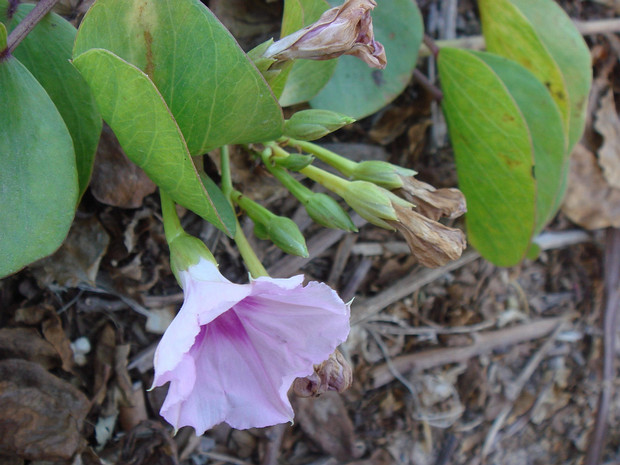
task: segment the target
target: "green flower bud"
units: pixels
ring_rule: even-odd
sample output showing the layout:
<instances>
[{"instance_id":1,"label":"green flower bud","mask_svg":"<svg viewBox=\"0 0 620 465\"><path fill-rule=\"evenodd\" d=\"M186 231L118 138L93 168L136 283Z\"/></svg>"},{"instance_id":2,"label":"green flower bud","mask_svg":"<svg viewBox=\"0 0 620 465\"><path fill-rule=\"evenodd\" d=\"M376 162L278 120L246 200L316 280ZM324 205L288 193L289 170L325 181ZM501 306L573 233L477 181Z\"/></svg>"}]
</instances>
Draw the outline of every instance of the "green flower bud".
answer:
<instances>
[{"instance_id":1,"label":"green flower bud","mask_svg":"<svg viewBox=\"0 0 620 465\"><path fill-rule=\"evenodd\" d=\"M274 215L269 223L265 225L269 239L279 248L285 252L294 255L305 257L309 256L305 240L297 225L289 218Z\"/></svg>"},{"instance_id":2,"label":"green flower bud","mask_svg":"<svg viewBox=\"0 0 620 465\"><path fill-rule=\"evenodd\" d=\"M291 154L287 157L273 157L271 160L277 165L292 171L299 171L312 163L315 158L309 155Z\"/></svg>"},{"instance_id":3,"label":"green flower bud","mask_svg":"<svg viewBox=\"0 0 620 465\"><path fill-rule=\"evenodd\" d=\"M285 252L290 254L307 257L308 253L304 237L295 223L288 218L277 216L264 207L235 191L233 194L233 199L248 215L254 223L254 233L260 239L269 239L278 247Z\"/></svg>"},{"instance_id":4,"label":"green flower bud","mask_svg":"<svg viewBox=\"0 0 620 465\"><path fill-rule=\"evenodd\" d=\"M373 224L386 229L393 230L394 228L387 223L386 220L397 221L397 215L393 205L395 203L403 206L414 207L410 203L396 196L389 191L372 183L364 181L351 181L347 185L337 193L361 216Z\"/></svg>"},{"instance_id":5,"label":"green flower bud","mask_svg":"<svg viewBox=\"0 0 620 465\"><path fill-rule=\"evenodd\" d=\"M217 265L217 262L205 244L200 239L183 232L178 235L169 243L170 253L170 263L173 273L179 282L179 272L187 270L191 266L196 264L203 258L212 262Z\"/></svg>"},{"instance_id":6,"label":"green flower bud","mask_svg":"<svg viewBox=\"0 0 620 465\"><path fill-rule=\"evenodd\" d=\"M285 136L304 141L308 141L318 139L348 124L352 123L356 120L345 115L327 110L315 110L313 109L300 111L294 114L289 120L285 121L284 132Z\"/></svg>"},{"instance_id":7,"label":"green flower bud","mask_svg":"<svg viewBox=\"0 0 620 465\"><path fill-rule=\"evenodd\" d=\"M315 222L325 227L344 230L346 231L357 232L357 229L348 214L342 208L335 199L324 193L313 193L305 203L305 207L308 214Z\"/></svg>"},{"instance_id":8,"label":"green flower bud","mask_svg":"<svg viewBox=\"0 0 620 465\"><path fill-rule=\"evenodd\" d=\"M358 180L368 181L390 190L401 188L404 183L403 177L415 176L418 172L382 161L373 160L371 161L365 161L358 163L354 169L349 174L353 179Z\"/></svg>"}]
</instances>

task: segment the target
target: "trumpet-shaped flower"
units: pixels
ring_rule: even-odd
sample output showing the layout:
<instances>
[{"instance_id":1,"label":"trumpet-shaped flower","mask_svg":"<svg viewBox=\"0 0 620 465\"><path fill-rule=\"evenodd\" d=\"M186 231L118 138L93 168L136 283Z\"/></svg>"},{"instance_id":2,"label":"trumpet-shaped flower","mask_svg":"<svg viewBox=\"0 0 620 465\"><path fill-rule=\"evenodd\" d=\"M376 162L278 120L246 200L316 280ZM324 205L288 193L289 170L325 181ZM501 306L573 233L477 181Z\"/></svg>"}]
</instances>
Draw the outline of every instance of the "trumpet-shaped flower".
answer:
<instances>
[{"instance_id":1,"label":"trumpet-shaped flower","mask_svg":"<svg viewBox=\"0 0 620 465\"><path fill-rule=\"evenodd\" d=\"M293 420L293 411L287 396L288 389L296 378L311 375L314 371L313 366L326 360L339 344L345 340L349 331L349 308L329 286L314 281L302 287L303 275L285 279L261 277L243 285L232 283L220 274L215 264L201 257L198 263L178 273L186 297L181 309L165 333L156 351L154 364L155 370L154 387L170 382L169 390L160 413L173 427L192 426L198 435L222 421L237 429L268 426Z\"/></svg>"}]
</instances>

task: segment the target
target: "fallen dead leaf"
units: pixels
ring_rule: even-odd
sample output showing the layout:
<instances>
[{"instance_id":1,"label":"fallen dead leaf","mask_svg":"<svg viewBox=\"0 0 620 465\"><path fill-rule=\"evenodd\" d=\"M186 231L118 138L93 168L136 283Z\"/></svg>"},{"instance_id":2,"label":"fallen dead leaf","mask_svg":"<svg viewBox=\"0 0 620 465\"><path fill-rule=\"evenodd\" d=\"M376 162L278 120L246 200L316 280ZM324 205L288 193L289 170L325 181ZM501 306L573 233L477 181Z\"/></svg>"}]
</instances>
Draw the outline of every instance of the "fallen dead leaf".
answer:
<instances>
[{"instance_id":1,"label":"fallen dead leaf","mask_svg":"<svg viewBox=\"0 0 620 465\"><path fill-rule=\"evenodd\" d=\"M19 328L4 328L0 329L0 359L17 358L38 363L46 369L49 369L60 365L60 359L57 352L51 344L42 338L37 330L32 328L17 327Z\"/></svg>"},{"instance_id":2,"label":"fallen dead leaf","mask_svg":"<svg viewBox=\"0 0 620 465\"><path fill-rule=\"evenodd\" d=\"M124 208L137 208L141 206L145 197L155 191L156 186L141 169L127 158L110 128L105 123L96 155L90 187L93 195L98 201L108 205Z\"/></svg>"},{"instance_id":3,"label":"fallen dead leaf","mask_svg":"<svg viewBox=\"0 0 620 465\"><path fill-rule=\"evenodd\" d=\"M609 227L620 227L620 189L614 189L607 184L605 178L594 154L579 143L574 149L571 160L568 186L562 210L572 221L587 229L597 229Z\"/></svg>"},{"instance_id":4,"label":"fallen dead leaf","mask_svg":"<svg viewBox=\"0 0 620 465\"><path fill-rule=\"evenodd\" d=\"M325 452L341 460L345 461L357 458L354 429L353 425L348 415L341 396L334 392L328 392L317 398L294 398L296 417L303 431Z\"/></svg>"},{"instance_id":5,"label":"fallen dead leaf","mask_svg":"<svg viewBox=\"0 0 620 465\"><path fill-rule=\"evenodd\" d=\"M618 116L615 104L613 91L611 88L601 97L599 108L595 115L594 129L602 136L604 141L598 152L598 161L602 168L603 174L608 184L615 189L620 189L620 119Z\"/></svg>"},{"instance_id":6,"label":"fallen dead leaf","mask_svg":"<svg viewBox=\"0 0 620 465\"><path fill-rule=\"evenodd\" d=\"M20 359L0 360L0 438L0 454L15 455L28 460L68 460L83 447L84 443L80 433L89 407L89 402L85 395L70 384L51 374L38 364Z\"/></svg>"},{"instance_id":7,"label":"fallen dead leaf","mask_svg":"<svg viewBox=\"0 0 620 465\"><path fill-rule=\"evenodd\" d=\"M149 420L142 422L129 432L121 441L121 455L118 462L119 465L139 465L143 464L160 465L178 465L178 461L176 444L172 439L168 430L160 422Z\"/></svg>"},{"instance_id":8,"label":"fallen dead leaf","mask_svg":"<svg viewBox=\"0 0 620 465\"><path fill-rule=\"evenodd\" d=\"M109 242L109 235L95 216L87 218L75 218L67 239L56 253L35 263L31 268L41 287L45 287L54 282L63 287L76 287L81 283L86 283L94 285L101 260L107 249Z\"/></svg>"}]
</instances>

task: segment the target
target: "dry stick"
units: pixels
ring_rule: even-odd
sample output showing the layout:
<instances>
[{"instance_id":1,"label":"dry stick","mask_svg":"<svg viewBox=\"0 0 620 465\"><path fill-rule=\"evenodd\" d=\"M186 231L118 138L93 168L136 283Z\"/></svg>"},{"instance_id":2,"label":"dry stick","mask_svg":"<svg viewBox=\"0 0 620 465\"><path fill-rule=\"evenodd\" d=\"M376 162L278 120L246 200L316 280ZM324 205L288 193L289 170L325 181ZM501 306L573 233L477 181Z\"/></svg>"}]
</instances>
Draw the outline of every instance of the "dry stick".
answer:
<instances>
[{"instance_id":1,"label":"dry stick","mask_svg":"<svg viewBox=\"0 0 620 465\"><path fill-rule=\"evenodd\" d=\"M19 44L38 23L54 6L59 0L41 0L36 5L16 27L9 35L7 39L7 46L5 50L0 51L0 59L10 55Z\"/></svg>"},{"instance_id":2,"label":"dry stick","mask_svg":"<svg viewBox=\"0 0 620 465\"><path fill-rule=\"evenodd\" d=\"M472 344L464 347L451 347L428 350L400 356L393 359L389 368L386 363L379 365L370 370L369 375L372 381L372 388L378 388L387 384L395 378L390 369L394 369L401 373L406 373L415 370L422 370L453 363L464 362L476 356L490 352L496 349L517 344L546 336L553 331L562 323L572 316L563 316L559 317L538 319L528 323L514 327L481 333L476 335Z\"/></svg>"},{"instance_id":3,"label":"dry stick","mask_svg":"<svg viewBox=\"0 0 620 465\"><path fill-rule=\"evenodd\" d=\"M599 465L608 427L607 420L609 407L613 391L614 371L615 341L618 308L620 304L620 229L608 229L605 254L605 287L607 299L603 320L603 374L594 427L591 433L584 465Z\"/></svg>"},{"instance_id":4,"label":"dry stick","mask_svg":"<svg viewBox=\"0 0 620 465\"><path fill-rule=\"evenodd\" d=\"M417 273L412 274L398 281L387 289L376 295L370 298L354 302L352 311L351 324L358 324L362 322L385 308L389 305L398 301L410 295L425 285L434 281L449 272L457 269L479 258L478 252L468 251L462 257L455 261L436 269L425 269Z\"/></svg>"},{"instance_id":5,"label":"dry stick","mask_svg":"<svg viewBox=\"0 0 620 465\"><path fill-rule=\"evenodd\" d=\"M588 35L620 32L620 18L590 21L575 21L575 25L582 35ZM445 40L435 41L436 46L440 48L450 47L477 50L482 50L485 46L484 38L481 36L470 36L451 40ZM419 57L429 57L432 53L426 44L425 44L420 47Z\"/></svg>"},{"instance_id":6,"label":"dry stick","mask_svg":"<svg viewBox=\"0 0 620 465\"><path fill-rule=\"evenodd\" d=\"M495 442L495 438L503 426L513 408L515 402L528 381L542 361L553 347L556 339L565 324L560 323L556 328L552 337L548 338L535 354L530 359L523 370L515 381L506 387L505 392L506 401L493 423L484 442L481 453L483 459L490 453Z\"/></svg>"}]
</instances>

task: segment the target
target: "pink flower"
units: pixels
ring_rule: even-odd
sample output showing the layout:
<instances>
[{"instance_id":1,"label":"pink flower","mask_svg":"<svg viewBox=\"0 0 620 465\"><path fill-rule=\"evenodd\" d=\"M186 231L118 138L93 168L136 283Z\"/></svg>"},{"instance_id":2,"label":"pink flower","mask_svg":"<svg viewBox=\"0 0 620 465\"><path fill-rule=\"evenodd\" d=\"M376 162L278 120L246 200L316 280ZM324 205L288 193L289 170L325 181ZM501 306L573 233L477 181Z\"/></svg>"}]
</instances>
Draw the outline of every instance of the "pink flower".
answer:
<instances>
[{"instance_id":1,"label":"pink flower","mask_svg":"<svg viewBox=\"0 0 620 465\"><path fill-rule=\"evenodd\" d=\"M169 390L160 413L173 427L192 426L198 435L222 421L237 429L266 426L292 421L294 414L286 393L294 380L312 374L314 365L323 362L349 334L349 308L329 286L314 281L303 287L301 275L287 279L259 278L244 285L234 284L223 277L213 263L201 257L201 262L178 274L186 296L183 305L165 333L155 353L155 376L153 385L158 387L170 381Z\"/></svg>"}]
</instances>

